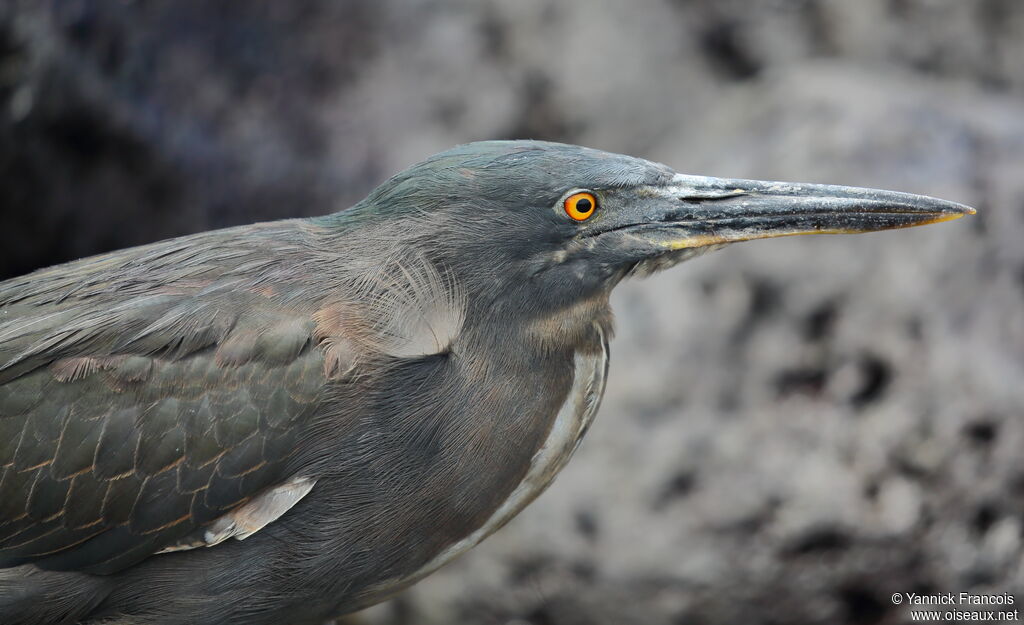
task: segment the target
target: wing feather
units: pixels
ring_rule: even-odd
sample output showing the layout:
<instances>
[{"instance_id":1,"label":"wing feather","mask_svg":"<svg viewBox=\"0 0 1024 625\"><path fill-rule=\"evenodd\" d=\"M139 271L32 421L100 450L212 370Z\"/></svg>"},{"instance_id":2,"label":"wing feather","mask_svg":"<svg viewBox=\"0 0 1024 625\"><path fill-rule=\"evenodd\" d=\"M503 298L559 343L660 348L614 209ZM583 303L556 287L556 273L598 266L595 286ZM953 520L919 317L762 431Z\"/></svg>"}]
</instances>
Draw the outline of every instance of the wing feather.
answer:
<instances>
[{"instance_id":1,"label":"wing feather","mask_svg":"<svg viewBox=\"0 0 1024 625\"><path fill-rule=\"evenodd\" d=\"M323 245L324 227L313 222L286 221L211 232L78 261L0 283L0 568L32 563L46 569L112 573L159 552L244 538L277 518L313 488L315 476L298 475L290 462L328 387L360 378L359 365L374 359L417 358L449 350L465 320L466 297L447 272L416 256L377 266ZM346 274L345 261L357 266Z\"/></svg>"},{"instance_id":2,"label":"wing feather","mask_svg":"<svg viewBox=\"0 0 1024 625\"><path fill-rule=\"evenodd\" d=\"M302 275L288 274L288 244L297 226L286 223L250 228L237 244L204 245L203 235L88 259L0 284L0 568L32 562L44 568L107 573L123 568L199 531L291 479L285 470L301 425L315 410L325 380L323 351L313 343L315 300L301 297Z\"/></svg>"}]
</instances>

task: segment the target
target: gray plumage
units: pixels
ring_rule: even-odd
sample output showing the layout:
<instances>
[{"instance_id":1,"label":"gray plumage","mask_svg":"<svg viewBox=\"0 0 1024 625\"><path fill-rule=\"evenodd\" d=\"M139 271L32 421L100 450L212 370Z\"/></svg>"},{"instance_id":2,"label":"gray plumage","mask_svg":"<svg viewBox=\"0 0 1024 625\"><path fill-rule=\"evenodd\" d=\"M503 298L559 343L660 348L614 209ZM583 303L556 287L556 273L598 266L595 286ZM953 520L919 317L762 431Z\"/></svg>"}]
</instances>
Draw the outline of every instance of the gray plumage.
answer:
<instances>
[{"instance_id":1,"label":"gray plumage","mask_svg":"<svg viewBox=\"0 0 1024 625\"><path fill-rule=\"evenodd\" d=\"M735 240L814 232L857 232L943 221L971 212L967 207L920 196L861 189L682 176L661 164L574 146L523 141L471 143L433 157L390 179L351 209L315 219L281 221L203 233L60 265L0 284L0 568L0 623L208 624L317 623L380 600L420 578L497 529L543 490L572 453L596 412L605 379L611 319L607 295L623 277L662 269ZM569 215L567 202L581 192L590 210L581 220Z\"/></svg>"}]
</instances>

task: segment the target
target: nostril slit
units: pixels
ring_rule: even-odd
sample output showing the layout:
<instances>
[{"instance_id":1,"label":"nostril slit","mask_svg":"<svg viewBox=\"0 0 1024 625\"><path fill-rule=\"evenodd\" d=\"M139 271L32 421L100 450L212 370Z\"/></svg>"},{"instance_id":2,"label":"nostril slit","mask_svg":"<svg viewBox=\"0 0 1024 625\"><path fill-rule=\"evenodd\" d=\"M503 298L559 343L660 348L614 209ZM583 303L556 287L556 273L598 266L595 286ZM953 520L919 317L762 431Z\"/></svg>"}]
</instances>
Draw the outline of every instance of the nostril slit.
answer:
<instances>
[{"instance_id":1,"label":"nostril slit","mask_svg":"<svg viewBox=\"0 0 1024 625\"><path fill-rule=\"evenodd\" d=\"M677 196L678 201L694 204L726 200L742 196L749 195L748 191L740 189L730 189L726 190L710 190L703 192L698 192L694 194Z\"/></svg>"}]
</instances>

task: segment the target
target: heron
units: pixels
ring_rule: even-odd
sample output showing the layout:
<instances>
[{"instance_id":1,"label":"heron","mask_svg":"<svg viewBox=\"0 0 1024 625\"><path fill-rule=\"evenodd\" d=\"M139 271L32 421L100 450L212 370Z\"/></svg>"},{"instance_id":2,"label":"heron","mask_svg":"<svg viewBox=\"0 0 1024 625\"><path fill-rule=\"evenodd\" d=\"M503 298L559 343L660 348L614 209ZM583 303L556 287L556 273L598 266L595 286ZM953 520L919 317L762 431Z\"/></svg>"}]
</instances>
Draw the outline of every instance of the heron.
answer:
<instances>
[{"instance_id":1,"label":"heron","mask_svg":"<svg viewBox=\"0 0 1024 625\"><path fill-rule=\"evenodd\" d=\"M466 144L428 158L389 179L355 205L337 213L209 231L71 262L0 282L0 621L9 624L314 624L375 604L423 578L496 531L544 491L572 454L595 417L605 386L613 324L608 295L625 278L650 274L737 241L802 234L867 232L949 221L975 212L961 204L913 194L843 186L718 178L677 173L664 164L577 146L535 141L487 141Z\"/></svg>"}]
</instances>

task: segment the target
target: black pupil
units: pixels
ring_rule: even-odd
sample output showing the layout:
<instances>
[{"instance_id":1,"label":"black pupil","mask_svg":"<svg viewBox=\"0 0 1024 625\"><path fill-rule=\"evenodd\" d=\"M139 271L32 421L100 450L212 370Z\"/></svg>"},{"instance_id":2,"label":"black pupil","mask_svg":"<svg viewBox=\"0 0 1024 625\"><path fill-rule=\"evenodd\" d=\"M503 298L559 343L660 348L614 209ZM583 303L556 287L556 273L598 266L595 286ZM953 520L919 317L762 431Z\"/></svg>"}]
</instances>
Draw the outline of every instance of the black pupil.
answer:
<instances>
[{"instance_id":1,"label":"black pupil","mask_svg":"<svg viewBox=\"0 0 1024 625\"><path fill-rule=\"evenodd\" d=\"M582 198L578 200L576 205L577 211L581 213L586 213L592 211L592 201L588 198Z\"/></svg>"}]
</instances>

